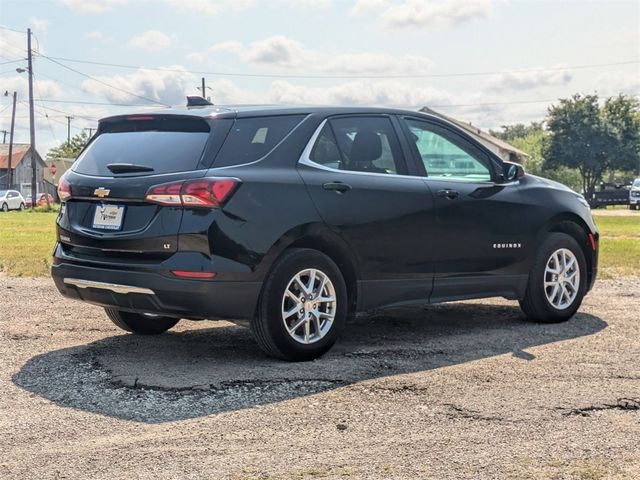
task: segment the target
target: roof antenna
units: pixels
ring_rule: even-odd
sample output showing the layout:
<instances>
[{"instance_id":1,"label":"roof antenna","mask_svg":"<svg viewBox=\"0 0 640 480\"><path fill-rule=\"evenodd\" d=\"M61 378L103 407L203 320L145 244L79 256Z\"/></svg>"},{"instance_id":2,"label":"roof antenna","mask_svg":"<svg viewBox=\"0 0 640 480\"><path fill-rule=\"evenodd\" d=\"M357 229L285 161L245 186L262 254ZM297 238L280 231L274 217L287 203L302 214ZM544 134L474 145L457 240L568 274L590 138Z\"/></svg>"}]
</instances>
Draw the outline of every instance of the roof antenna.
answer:
<instances>
[{"instance_id":1,"label":"roof antenna","mask_svg":"<svg viewBox=\"0 0 640 480\"><path fill-rule=\"evenodd\" d=\"M213 103L204 98L200 96L187 96L187 107L196 107L209 106L214 105Z\"/></svg>"}]
</instances>

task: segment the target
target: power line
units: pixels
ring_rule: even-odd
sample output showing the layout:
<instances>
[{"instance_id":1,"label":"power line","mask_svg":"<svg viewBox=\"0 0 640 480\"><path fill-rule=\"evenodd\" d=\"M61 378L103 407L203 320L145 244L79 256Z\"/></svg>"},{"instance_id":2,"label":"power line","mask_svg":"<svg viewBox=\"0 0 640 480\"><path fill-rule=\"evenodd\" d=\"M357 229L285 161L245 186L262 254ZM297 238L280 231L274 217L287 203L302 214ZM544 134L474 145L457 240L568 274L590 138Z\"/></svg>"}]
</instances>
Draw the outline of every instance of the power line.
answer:
<instances>
[{"instance_id":1,"label":"power line","mask_svg":"<svg viewBox=\"0 0 640 480\"><path fill-rule=\"evenodd\" d=\"M142 96L126 90L115 86L86 74L64 64L52 58L47 56L40 53L39 56L43 57L56 64L77 74L87 78L101 84L105 86L124 93L131 96L139 98L146 101L165 106L170 106L163 103L152 99L147 97Z\"/></svg>"},{"instance_id":2,"label":"power line","mask_svg":"<svg viewBox=\"0 0 640 480\"><path fill-rule=\"evenodd\" d=\"M69 112L67 112L50 107L42 106L38 106L38 108L43 108L41 109L52 111L63 114L64 116L69 115ZM73 115L78 118L83 119L87 121L94 122L98 122L98 119L74 113ZM27 103L23 101L22 101L19 103Z\"/></svg>"},{"instance_id":3,"label":"power line","mask_svg":"<svg viewBox=\"0 0 640 480\"><path fill-rule=\"evenodd\" d=\"M24 61L25 60L21 58L19 59L11 60L9 61L1 62L0 65L4 65L8 64L13 63ZM3 58L5 58L4 56Z\"/></svg>"},{"instance_id":4,"label":"power line","mask_svg":"<svg viewBox=\"0 0 640 480\"><path fill-rule=\"evenodd\" d=\"M154 105L144 104L125 104L104 102L82 101L65 100L49 99L37 99L40 101L50 103L76 104L96 105L100 105L122 107L149 107L158 108Z\"/></svg>"},{"instance_id":5,"label":"power line","mask_svg":"<svg viewBox=\"0 0 640 480\"><path fill-rule=\"evenodd\" d=\"M417 78L439 78L473 76L484 76L538 72L559 71L607 67L624 65L639 64L640 60L594 64L590 64L561 67L546 67L508 70L476 72L464 72L424 74L368 75L339 75L285 74L259 74L193 70L174 69L159 67L149 67L99 62L61 57L48 57L44 58L69 62L128 69L140 69L178 73L186 73L222 76L260 78L290 78L313 79L372 79Z\"/></svg>"},{"instance_id":6,"label":"power line","mask_svg":"<svg viewBox=\"0 0 640 480\"><path fill-rule=\"evenodd\" d=\"M49 129L53 138L57 141L58 141L58 139L55 133L52 125L48 115L45 115L47 119L49 127ZM36 78L34 82L36 87L37 92L39 97L42 97L39 87L38 79ZM40 106L45 107L42 103L42 101Z\"/></svg>"},{"instance_id":7,"label":"power line","mask_svg":"<svg viewBox=\"0 0 640 480\"><path fill-rule=\"evenodd\" d=\"M21 30L19 30L4 26L5 25L0 25L0 29L11 31L18 33L26 34L28 32Z\"/></svg>"}]
</instances>

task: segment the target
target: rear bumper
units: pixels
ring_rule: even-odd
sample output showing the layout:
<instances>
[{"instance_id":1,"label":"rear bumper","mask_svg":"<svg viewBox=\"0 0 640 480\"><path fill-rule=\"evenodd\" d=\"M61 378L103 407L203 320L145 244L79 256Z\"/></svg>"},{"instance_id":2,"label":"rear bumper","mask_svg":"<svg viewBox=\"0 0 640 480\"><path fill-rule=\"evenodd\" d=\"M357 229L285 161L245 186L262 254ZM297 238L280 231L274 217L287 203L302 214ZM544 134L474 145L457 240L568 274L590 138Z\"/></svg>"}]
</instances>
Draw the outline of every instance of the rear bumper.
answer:
<instances>
[{"instance_id":1,"label":"rear bumper","mask_svg":"<svg viewBox=\"0 0 640 480\"><path fill-rule=\"evenodd\" d=\"M251 319L254 314L262 283L247 281L230 281L198 280L171 278L155 271L111 269L104 267L82 265L54 256L52 276L57 288L64 297L79 300L105 307L112 307L127 311L157 314L179 318L202 319Z\"/></svg>"}]
</instances>

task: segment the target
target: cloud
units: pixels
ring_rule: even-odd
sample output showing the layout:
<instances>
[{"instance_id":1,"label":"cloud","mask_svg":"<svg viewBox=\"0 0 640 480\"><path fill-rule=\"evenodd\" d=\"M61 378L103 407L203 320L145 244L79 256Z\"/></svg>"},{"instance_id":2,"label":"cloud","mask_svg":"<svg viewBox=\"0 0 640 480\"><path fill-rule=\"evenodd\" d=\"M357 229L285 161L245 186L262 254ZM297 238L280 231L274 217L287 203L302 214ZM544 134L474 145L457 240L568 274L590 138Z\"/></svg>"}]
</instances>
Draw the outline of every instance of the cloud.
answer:
<instances>
[{"instance_id":1,"label":"cloud","mask_svg":"<svg viewBox=\"0 0 640 480\"><path fill-rule=\"evenodd\" d=\"M209 0L163 0L166 4L179 10L194 13L209 15L217 15L222 9L222 5L218 2L213 2Z\"/></svg>"},{"instance_id":2,"label":"cloud","mask_svg":"<svg viewBox=\"0 0 640 480\"><path fill-rule=\"evenodd\" d=\"M2 79L2 90L1 95L5 90L10 92L17 91L17 101L27 101L28 95L28 86L27 73L21 74ZM34 88L34 97L37 98L55 99L60 98L62 90L59 84L53 80L43 79L39 79L35 75Z\"/></svg>"},{"instance_id":3,"label":"cloud","mask_svg":"<svg viewBox=\"0 0 640 480\"><path fill-rule=\"evenodd\" d=\"M360 15L368 12L373 11L381 10L389 5L389 0L358 0L352 8L350 12L353 15Z\"/></svg>"},{"instance_id":4,"label":"cloud","mask_svg":"<svg viewBox=\"0 0 640 480\"><path fill-rule=\"evenodd\" d=\"M541 87L554 86L565 86L569 84L573 77L569 70L559 70L554 68L554 70L539 70L519 72L515 71L502 74L495 77L488 82L487 89L490 91L504 91L529 90Z\"/></svg>"},{"instance_id":5,"label":"cloud","mask_svg":"<svg viewBox=\"0 0 640 480\"><path fill-rule=\"evenodd\" d=\"M74 11L85 14L98 14L129 3L129 0L60 0L62 4Z\"/></svg>"},{"instance_id":6,"label":"cloud","mask_svg":"<svg viewBox=\"0 0 640 480\"><path fill-rule=\"evenodd\" d=\"M194 63L202 64L204 60L204 58L202 54L196 52L192 52L186 55L186 59Z\"/></svg>"},{"instance_id":7,"label":"cloud","mask_svg":"<svg viewBox=\"0 0 640 480\"><path fill-rule=\"evenodd\" d=\"M602 74L595 78L594 82L594 90L604 96L614 96L620 94L640 96L640 74L637 70L635 72L617 73L609 72L605 74Z\"/></svg>"},{"instance_id":8,"label":"cloud","mask_svg":"<svg viewBox=\"0 0 640 480\"><path fill-rule=\"evenodd\" d=\"M361 15L373 12L377 14L385 25L395 28L402 28L411 27L432 30L446 30L474 20L488 18L492 11L494 0L359 0L350 11L352 15Z\"/></svg>"},{"instance_id":9,"label":"cloud","mask_svg":"<svg viewBox=\"0 0 640 480\"><path fill-rule=\"evenodd\" d=\"M92 41L97 42L103 44L108 44L113 43L113 38L109 36L104 35L102 32L98 31L91 31L84 34L84 37Z\"/></svg>"},{"instance_id":10,"label":"cloud","mask_svg":"<svg viewBox=\"0 0 640 480\"><path fill-rule=\"evenodd\" d=\"M109 76L101 76L96 78L110 85L143 97L149 98L161 103L175 105L184 103L186 94L195 91L199 81L192 75L186 72L183 67L174 65L165 67L173 71L160 71L141 68L130 74ZM102 96L110 102L119 104L138 103L145 103L140 98L112 88L92 80L85 80L82 85L83 90L88 93Z\"/></svg>"},{"instance_id":11,"label":"cloud","mask_svg":"<svg viewBox=\"0 0 640 480\"><path fill-rule=\"evenodd\" d=\"M307 8L322 9L327 9L333 6L333 0L297 0L296 4L297 3Z\"/></svg>"},{"instance_id":12,"label":"cloud","mask_svg":"<svg viewBox=\"0 0 640 480\"><path fill-rule=\"evenodd\" d=\"M29 21L35 33L46 34L48 30L50 23L48 20L35 17L31 17Z\"/></svg>"},{"instance_id":13,"label":"cloud","mask_svg":"<svg viewBox=\"0 0 640 480\"><path fill-rule=\"evenodd\" d=\"M139 48L149 51L160 51L172 44L173 40L169 35L157 30L148 30L142 34L132 37L128 44L130 47Z\"/></svg>"},{"instance_id":14,"label":"cloud","mask_svg":"<svg viewBox=\"0 0 640 480\"><path fill-rule=\"evenodd\" d=\"M283 68L303 70L307 72L327 72L343 74L379 74L391 72L396 73L423 73L431 68L432 63L428 58L418 55L394 55L383 53L338 53L309 49L301 43L286 36L277 35L245 45L239 42L227 41L216 44L209 48L211 52L222 52L229 53L239 56L244 62L275 66Z\"/></svg>"}]
</instances>

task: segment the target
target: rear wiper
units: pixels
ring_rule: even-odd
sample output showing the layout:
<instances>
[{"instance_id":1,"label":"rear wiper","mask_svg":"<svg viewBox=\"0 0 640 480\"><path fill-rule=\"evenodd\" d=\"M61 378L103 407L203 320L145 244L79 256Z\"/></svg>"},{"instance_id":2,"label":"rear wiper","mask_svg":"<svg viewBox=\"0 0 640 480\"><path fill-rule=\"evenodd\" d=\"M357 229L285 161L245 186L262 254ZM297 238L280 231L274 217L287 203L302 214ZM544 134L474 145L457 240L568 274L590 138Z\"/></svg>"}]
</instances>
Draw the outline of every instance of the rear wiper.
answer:
<instances>
[{"instance_id":1,"label":"rear wiper","mask_svg":"<svg viewBox=\"0 0 640 480\"><path fill-rule=\"evenodd\" d=\"M106 166L112 173L118 173L141 172L150 172L155 170L152 167L144 165L133 164L127 163L113 163Z\"/></svg>"}]
</instances>

